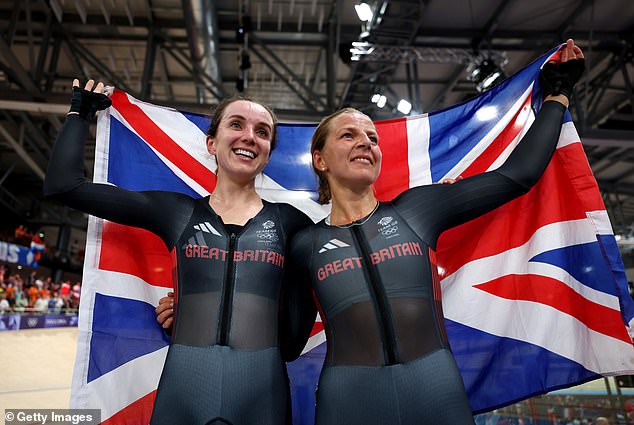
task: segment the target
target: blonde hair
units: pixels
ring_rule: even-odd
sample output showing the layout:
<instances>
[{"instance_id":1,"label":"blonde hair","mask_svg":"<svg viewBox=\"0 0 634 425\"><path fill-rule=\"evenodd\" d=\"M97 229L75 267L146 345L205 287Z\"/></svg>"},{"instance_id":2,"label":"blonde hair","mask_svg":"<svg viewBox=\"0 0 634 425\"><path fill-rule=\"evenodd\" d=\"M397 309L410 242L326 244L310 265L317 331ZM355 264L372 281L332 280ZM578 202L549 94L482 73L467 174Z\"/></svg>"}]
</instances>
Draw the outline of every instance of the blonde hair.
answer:
<instances>
[{"instance_id":1,"label":"blonde hair","mask_svg":"<svg viewBox=\"0 0 634 425\"><path fill-rule=\"evenodd\" d=\"M333 120L339 116L345 114L355 114L367 115L355 108L347 107L339 110L321 120L312 137L310 150L312 158L315 151L321 151L325 148L326 141L331 129L330 125ZM317 175L319 180L318 185L318 203L323 204L327 204L332 198L328 181L324 172L315 167L314 161L313 160L312 165L314 171Z\"/></svg>"}]
</instances>

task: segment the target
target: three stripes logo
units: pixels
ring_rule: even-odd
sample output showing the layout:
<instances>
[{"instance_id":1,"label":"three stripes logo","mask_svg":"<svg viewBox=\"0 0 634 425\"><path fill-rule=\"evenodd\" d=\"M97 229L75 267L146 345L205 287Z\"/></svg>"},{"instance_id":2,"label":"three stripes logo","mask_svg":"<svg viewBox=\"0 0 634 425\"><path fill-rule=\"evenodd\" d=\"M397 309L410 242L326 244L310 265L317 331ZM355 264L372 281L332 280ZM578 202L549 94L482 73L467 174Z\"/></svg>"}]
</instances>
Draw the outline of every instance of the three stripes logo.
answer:
<instances>
[{"instance_id":1,"label":"three stripes logo","mask_svg":"<svg viewBox=\"0 0 634 425\"><path fill-rule=\"evenodd\" d=\"M339 248L347 247L351 246L344 242L337 239L331 239L330 241L323 245L321 249L317 253L322 253L327 251L329 250L333 250Z\"/></svg>"},{"instance_id":2,"label":"three stripes logo","mask_svg":"<svg viewBox=\"0 0 634 425\"><path fill-rule=\"evenodd\" d=\"M217 236L222 236L209 222L205 222L193 226L195 230L199 230L206 233L211 233Z\"/></svg>"},{"instance_id":3,"label":"three stripes logo","mask_svg":"<svg viewBox=\"0 0 634 425\"><path fill-rule=\"evenodd\" d=\"M187 244L183 245L183 249L186 249L187 245L207 246L203 233L212 234L219 237L222 237L222 234L218 231L208 222L204 222L193 226L194 229L199 231L194 236L189 239Z\"/></svg>"}]
</instances>

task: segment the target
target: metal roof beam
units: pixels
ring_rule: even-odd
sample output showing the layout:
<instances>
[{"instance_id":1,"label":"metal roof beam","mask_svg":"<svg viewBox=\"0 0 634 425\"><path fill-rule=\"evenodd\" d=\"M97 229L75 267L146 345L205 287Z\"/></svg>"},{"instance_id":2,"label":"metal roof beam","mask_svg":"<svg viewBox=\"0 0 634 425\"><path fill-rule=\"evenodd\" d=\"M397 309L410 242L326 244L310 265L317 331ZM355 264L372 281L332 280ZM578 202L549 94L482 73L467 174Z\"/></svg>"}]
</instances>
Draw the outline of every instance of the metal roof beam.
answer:
<instances>
[{"instance_id":1,"label":"metal roof beam","mask_svg":"<svg viewBox=\"0 0 634 425\"><path fill-rule=\"evenodd\" d=\"M303 82L301 78L294 73L269 47L255 36L251 35L250 39L259 49L252 47L252 51L290 88L301 98L308 108L316 110L327 110L328 106L320 96L315 93ZM262 53L257 50L262 49L285 73L283 73L274 66Z\"/></svg>"},{"instance_id":2,"label":"metal roof beam","mask_svg":"<svg viewBox=\"0 0 634 425\"><path fill-rule=\"evenodd\" d=\"M40 167L26 151L21 145L4 127L0 122L0 134L10 145L19 156L29 167L37 177L39 177L43 182L45 173Z\"/></svg>"},{"instance_id":3,"label":"metal roof beam","mask_svg":"<svg viewBox=\"0 0 634 425\"><path fill-rule=\"evenodd\" d=\"M40 96L41 92L31 78L27 70L23 67L18 59L12 51L10 46L4 38L0 37L0 58L5 64L7 69L10 73L11 76L25 91L33 96Z\"/></svg>"}]
</instances>

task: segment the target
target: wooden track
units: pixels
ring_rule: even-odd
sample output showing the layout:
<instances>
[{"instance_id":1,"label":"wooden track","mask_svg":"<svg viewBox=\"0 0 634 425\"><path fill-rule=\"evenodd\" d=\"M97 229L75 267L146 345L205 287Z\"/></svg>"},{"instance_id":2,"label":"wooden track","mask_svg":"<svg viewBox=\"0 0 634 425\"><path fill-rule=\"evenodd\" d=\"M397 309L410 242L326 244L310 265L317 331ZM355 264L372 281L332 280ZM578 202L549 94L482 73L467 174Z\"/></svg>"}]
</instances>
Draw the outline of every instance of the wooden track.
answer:
<instances>
[{"instance_id":1,"label":"wooden track","mask_svg":"<svg viewBox=\"0 0 634 425\"><path fill-rule=\"evenodd\" d=\"M63 409L68 409L73 368L75 359L77 334L78 330L75 326L60 328L7 331L0 332L0 424L4 424L4 408L21 408L36 409L40 408Z\"/></svg>"}]
</instances>

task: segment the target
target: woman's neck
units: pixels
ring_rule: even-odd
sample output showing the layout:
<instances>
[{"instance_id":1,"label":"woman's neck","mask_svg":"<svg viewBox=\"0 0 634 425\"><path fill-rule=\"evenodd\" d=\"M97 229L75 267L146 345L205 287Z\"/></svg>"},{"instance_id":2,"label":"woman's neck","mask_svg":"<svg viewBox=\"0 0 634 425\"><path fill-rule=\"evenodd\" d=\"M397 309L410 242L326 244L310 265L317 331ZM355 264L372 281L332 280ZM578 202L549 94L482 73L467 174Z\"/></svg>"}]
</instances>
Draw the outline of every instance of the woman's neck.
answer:
<instances>
[{"instance_id":1,"label":"woman's neck","mask_svg":"<svg viewBox=\"0 0 634 425\"><path fill-rule=\"evenodd\" d=\"M349 190L336 190L332 192L332 205L330 217L330 225L342 225L351 223L360 219L368 215L374 211L378 202L374 195L372 186L361 192L356 192Z\"/></svg>"},{"instance_id":2,"label":"woman's neck","mask_svg":"<svg viewBox=\"0 0 634 425\"><path fill-rule=\"evenodd\" d=\"M245 225L247 221L255 216L262 209L263 205L262 200L255 190L255 186L254 181L243 184L225 179L219 177L216 186L213 192L210 196L209 203L215 212L222 217L224 223L229 224Z\"/></svg>"}]
</instances>

